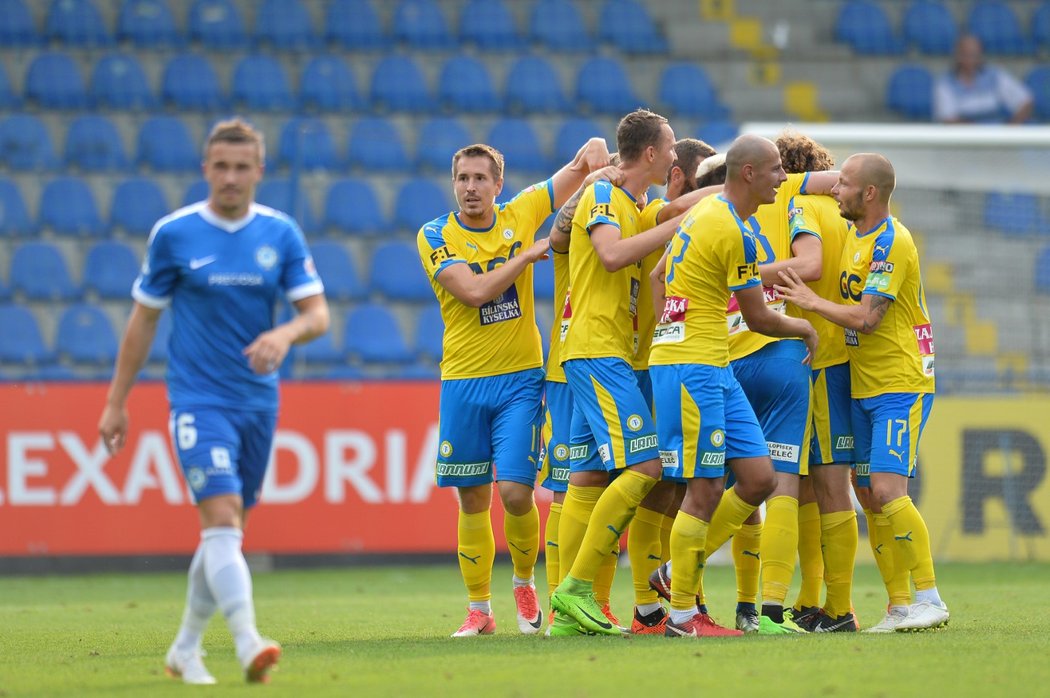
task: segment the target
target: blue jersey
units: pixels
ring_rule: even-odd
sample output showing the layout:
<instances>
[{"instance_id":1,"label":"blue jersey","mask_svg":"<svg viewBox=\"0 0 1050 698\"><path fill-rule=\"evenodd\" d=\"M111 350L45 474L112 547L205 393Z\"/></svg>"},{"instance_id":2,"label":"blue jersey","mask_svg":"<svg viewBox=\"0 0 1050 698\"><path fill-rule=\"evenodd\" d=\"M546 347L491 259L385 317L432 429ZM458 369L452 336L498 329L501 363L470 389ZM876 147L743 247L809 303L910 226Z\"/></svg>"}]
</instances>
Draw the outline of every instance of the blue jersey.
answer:
<instances>
[{"instance_id":1,"label":"blue jersey","mask_svg":"<svg viewBox=\"0 0 1050 698\"><path fill-rule=\"evenodd\" d=\"M136 301L150 308L163 309L170 305L173 317L167 374L168 396L172 409L213 406L265 412L277 409L277 372L255 375L242 351L260 334L273 328L279 291L291 302L323 293L323 286L297 224L284 213L253 203L246 218L236 221L221 219L202 202L178 210L157 222L150 235L145 261L131 292Z\"/></svg>"}]
</instances>

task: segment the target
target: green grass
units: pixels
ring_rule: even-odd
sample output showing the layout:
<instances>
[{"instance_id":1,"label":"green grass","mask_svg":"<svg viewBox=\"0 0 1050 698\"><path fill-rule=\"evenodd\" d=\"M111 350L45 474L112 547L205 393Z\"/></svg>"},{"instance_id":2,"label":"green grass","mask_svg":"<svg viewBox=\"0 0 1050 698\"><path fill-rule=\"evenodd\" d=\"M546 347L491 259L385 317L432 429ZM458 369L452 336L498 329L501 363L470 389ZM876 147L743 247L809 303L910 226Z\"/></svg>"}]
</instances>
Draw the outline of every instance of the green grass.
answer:
<instances>
[{"instance_id":1,"label":"green grass","mask_svg":"<svg viewBox=\"0 0 1050 698\"><path fill-rule=\"evenodd\" d=\"M754 637L698 640L524 637L517 633L509 587L510 567L497 566L494 608L500 629L492 638L448 639L464 616L465 595L455 566L384 567L262 573L255 576L255 597L261 631L281 641L286 652L269 688L245 686L221 617L214 619L205 640L208 666L221 685L197 689L166 678L161 667L181 615L185 581L183 574L151 574L0 578L0 696L44 695L183 695L201 689L216 696L263 689L274 695L418 696L449 695L516 696L713 695L825 696L992 695L1039 694L1050 686L1046 593L1050 564L997 564L938 566L938 583L953 614L949 629L921 634ZM874 567L858 567L854 601L864 626L880 620L886 599ZM735 594L731 568L710 568L706 584L715 618L731 623ZM626 618L631 607L629 570L618 571L612 607Z\"/></svg>"}]
</instances>

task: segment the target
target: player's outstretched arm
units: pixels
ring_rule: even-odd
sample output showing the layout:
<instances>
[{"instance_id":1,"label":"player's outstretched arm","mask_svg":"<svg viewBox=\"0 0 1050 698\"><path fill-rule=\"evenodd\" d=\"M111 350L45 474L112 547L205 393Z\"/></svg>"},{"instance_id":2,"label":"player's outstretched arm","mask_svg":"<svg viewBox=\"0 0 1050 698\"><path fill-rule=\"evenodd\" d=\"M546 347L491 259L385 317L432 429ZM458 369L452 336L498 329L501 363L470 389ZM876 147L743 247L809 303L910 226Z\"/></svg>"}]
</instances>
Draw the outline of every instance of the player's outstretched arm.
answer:
<instances>
[{"instance_id":1,"label":"player's outstretched arm","mask_svg":"<svg viewBox=\"0 0 1050 698\"><path fill-rule=\"evenodd\" d=\"M818 194L830 195L832 189L838 181L840 171L834 170L828 171L809 172L806 180L805 189L805 195L820 195Z\"/></svg>"},{"instance_id":2,"label":"player's outstretched arm","mask_svg":"<svg viewBox=\"0 0 1050 698\"><path fill-rule=\"evenodd\" d=\"M550 232L550 246L553 251L559 253L568 253L569 239L572 227L572 221L578 206L579 202L588 186L601 179L618 186L622 183L624 176L622 171L618 166L609 165L588 174L580 188L561 207L556 216Z\"/></svg>"},{"instance_id":3,"label":"player's outstretched arm","mask_svg":"<svg viewBox=\"0 0 1050 698\"><path fill-rule=\"evenodd\" d=\"M297 313L291 320L261 334L243 351L253 371L258 374L270 373L283 362L292 344L303 343L313 340L328 331L330 320L329 308L324 294L318 294L294 302Z\"/></svg>"},{"instance_id":4,"label":"player's outstretched arm","mask_svg":"<svg viewBox=\"0 0 1050 698\"><path fill-rule=\"evenodd\" d=\"M758 285L734 291L742 315L750 330L769 336L781 338L790 338L795 337L803 339L809 352L803 363L808 363L813 355L817 346L818 338L816 331L807 320L787 316L771 309L766 303L762 289Z\"/></svg>"},{"instance_id":5,"label":"player's outstretched arm","mask_svg":"<svg viewBox=\"0 0 1050 698\"><path fill-rule=\"evenodd\" d=\"M835 324L866 334L871 334L877 330L893 299L882 295L866 293L861 296L861 302L856 305L843 305L820 297L805 284L794 270L790 268L779 273L780 282L773 286L783 298L804 310L815 312Z\"/></svg>"},{"instance_id":6,"label":"player's outstretched arm","mask_svg":"<svg viewBox=\"0 0 1050 698\"><path fill-rule=\"evenodd\" d=\"M610 154L604 138L596 137L590 139L579 149L571 162L566 164L552 176L553 204L554 209L560 208L571 195L581 186L588 174L610 165Z\"/></svg>"},{"instance_id":7,"label":"player's outstretched arm","mask_svg":"<svg viewBox=\"0 0 1050 698\"><path fill-rule=\"evenodd\" d=\"M709 196L721 193L723 190L723 185L718 184L701 188L680 196L669 202L661 209L657 215L657 221L660 222L676 217L687 212L701 200Z\"/></svg>"},{"instance_id":8,"label":"player's outstretched arm","mask_svg":"<svg viewBox=\"0 0 1050 698\"><path fill-rule=\"evenodd\" d=\"M450 264L438 273L436 280L458 300L471 307L478 307L502 295L515 281L528 265L547 257L550 246L549 238L542 238L500 266L481 274L475 274L465 263Z\"/></svg>"},{"instance_id":9,"label":"player's outstretched arm","mask_svg":"<svg viewBox=\"0 0 1050 698\"><path fill-rule=\"evenodd\" d=\"M110 455L117 453L123 446L127 437L128 417L126 406L127 398L134 384L137 375L145 364L156 332L157 323L162 310L148 307L137 302L133 306L120 346L105 405L99 423L99 433Z\"/></svg>"},{"instance_id":10,"label":"player's outstretched arm","mask_svg":"<svg viewBox=\"0 0 1050 698\"><path fill-rule=\"evenodd\" d=\"M791 243L792 257L764 264L759 267L763 285L771 286L780 281L779 272L789 268L793 269L804 282L819 281L823 273L823 261L822 242L819 237L809 234L798 234Z\"/></svg>"},{"instance_id":11,"label":"player's outstretched arm","mask_svg":"<svg viewBox=\"0 0 1050 698\"><path fill-rule=\"evenodd\" d=\"M591 228L590 233L591 242L604 268L611 273L638 262L654 251L665 246L674 235L685 214L681 214L641 233L628 238L621 238L619 227L607 224L598 224Z\"/></svg>"}]
</instances>

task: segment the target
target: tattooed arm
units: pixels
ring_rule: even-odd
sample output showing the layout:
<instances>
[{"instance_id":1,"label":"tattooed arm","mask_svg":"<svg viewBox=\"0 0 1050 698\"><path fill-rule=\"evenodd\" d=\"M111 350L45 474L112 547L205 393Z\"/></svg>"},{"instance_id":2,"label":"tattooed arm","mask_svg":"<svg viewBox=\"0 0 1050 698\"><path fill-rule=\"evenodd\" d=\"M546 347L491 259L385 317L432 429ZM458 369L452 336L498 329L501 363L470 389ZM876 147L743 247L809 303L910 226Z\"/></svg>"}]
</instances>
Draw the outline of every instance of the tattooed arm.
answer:
<instances>
[{"instance_id":1,"label":"tattooed arm","mask_svg":"<svg viewBox=\"0 0 1050 698\"><path fill-rule=\"evenodd\" d=\"M583 184L559 210L551 229L550 234L551 249L558 253L567 253L569 248L569 238L572 227L572 221L581 198L586 188L599 179L604 179L616 185L622 183L623 173L619 168L614 166L607 166L589 174Z\"/></svg>"},{"instance_id":2,"label":"tattooed arm","mask_svg":"<svg viewBox=\"0 0 1050 698\"><path fill-rule=\"evenodd\" d=\"M872 334L878 329L893 300L886 296L869 293L862 294L859 305L843 305L818 296L805 284L794 270L790 268L779 273L780 283L773 285L778 293L789 302L804 310L815 312L835 324L866 334Z\"/></svg>"}]
</instances>

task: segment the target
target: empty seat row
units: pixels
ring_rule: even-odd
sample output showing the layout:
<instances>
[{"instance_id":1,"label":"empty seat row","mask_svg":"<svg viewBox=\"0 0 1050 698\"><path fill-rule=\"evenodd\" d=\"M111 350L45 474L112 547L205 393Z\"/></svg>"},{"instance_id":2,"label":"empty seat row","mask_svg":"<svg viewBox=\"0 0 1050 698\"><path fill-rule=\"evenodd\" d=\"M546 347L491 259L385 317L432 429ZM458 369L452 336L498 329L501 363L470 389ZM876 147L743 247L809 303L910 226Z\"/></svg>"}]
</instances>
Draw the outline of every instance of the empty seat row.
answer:
<instances>
[{"instance_id":1,"label":"empty seat row","mask_svg":"<svg viewBox=\"0 0 1050 698\"><path fill-rule=\"evenodd\" d=\"M886 107L907 119L929 121L933 116L933 91L936 78L926 66L918 64L904 64L896 68L890 76L886 90ZM1031 69L1025 77L1024 82L1032 92L1034 104L1033 118L1039 121L1050 121L1050 65L1040 65Z\"/></svg>"}]
</instances>

